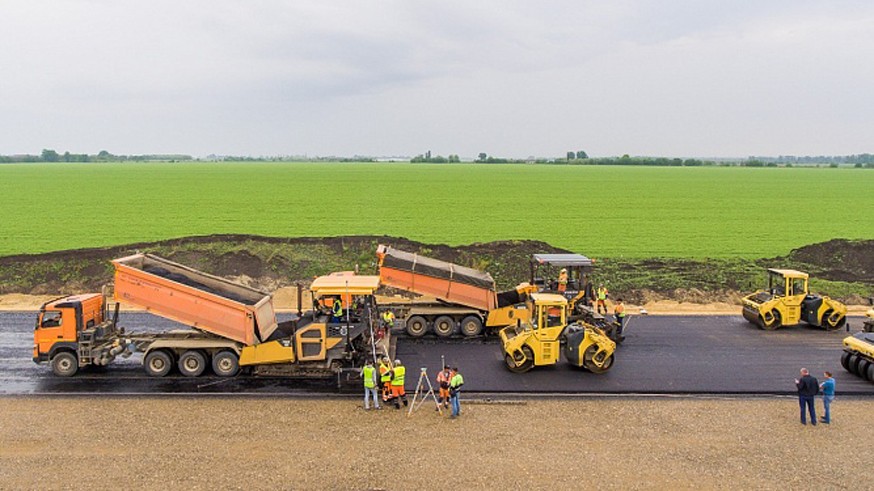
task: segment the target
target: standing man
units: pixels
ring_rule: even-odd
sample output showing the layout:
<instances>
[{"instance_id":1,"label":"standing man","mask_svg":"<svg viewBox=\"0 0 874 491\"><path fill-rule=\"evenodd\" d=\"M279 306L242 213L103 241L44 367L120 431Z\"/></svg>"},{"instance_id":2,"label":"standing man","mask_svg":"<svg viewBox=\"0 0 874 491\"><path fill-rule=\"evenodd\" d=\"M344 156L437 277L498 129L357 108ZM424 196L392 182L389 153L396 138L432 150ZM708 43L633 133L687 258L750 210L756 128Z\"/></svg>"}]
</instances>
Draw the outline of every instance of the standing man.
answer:
<instances>
[{"instance_id":1,"label":"standing man","mask_svg":"<svg viewBox=\"0 0 874 491\"><path fill-rule=\"evenodd\" d=\"M599 284L597 291L597 303L596 307L597 309L597 313L601 314L601 309L603 306L603 315L606 315L608 313L606 304L606 300L609 294L608 290L603 284Z\"/></svg>"},{"instance_id":2,"label":"standing man","mask_svg":"<svg viewBox=\"0 0 874 491\"><path fill-rule=\"evenodd\" d=\"M819 422L830 424L830 406L835 397L835 382L831 372L828 371L824 372L825 381L818 387L822 390L823 394L824 415Z\"/></svg>"},{"instance_id":3,"label":"standing man","mask_svg":"<svg viewBox=\"0 0 874 491\"><path fill-rule=\"evenodd\" d=\"M801 424L806 425L805 405L808 408L811 421L811 424L815 426L817 423L814 404L814 399L818 392L819 386L817 379L811 376L806 368L801 368L800 373L801 375L800 379L795 379L796 386L798 391L799 399Z\"/></svg>"},{"instance_id":4,"label":"standing man","mask_svg":"<svg viewBox=\"0 0 874 491\"><path fill-rule=\"evenodd\" d=\"M568 282L568 273L566 268L562 268L559 275L558 280L558 285L557 289L559 293L563 293L566 291Z\"/></svg>"},{"instance_id":5,"label":"standing man","mask_svg":"<svg viewBox=\"0 0 874 491\"><path fill-rule=\"evenodd\" d=\"M457 365L452 367L452 376L450 382L449 392L452 409L450 418L456 418L460 416L460 410L459 393L461 388L464 384L464 380L458 369Z\"/></svg>"},{"instance_id":6,"label":"standing man","mask_svg":"<svg viewBox=\"0 0 874 491\"><path fill-rule=\"evenodd\" d=\"M334 301L332 308L333 322L338 323L340 322L343 315L343 308L342 301L337 297Z\"/></svg>"},{"instance_id":7,"label":"standing man","mask_svg":"<svg viewBox=\"0 0 874 491\"><path fill-rule=\"evenodd\" d=\"M392 377L391 368L388 358L383 355L380 359L379 367L380 383L382 391L382 398L384 403L387 404L391 401L391 375Z\"/></svg>"},{"instance_id":8,"label":"standing man","mask_svg":"<svg viewBox=\"0 0 874 491\"><path fill-rule=\"evenodd\" d=\"M391 383L392 395L396 409L400 409L400 404L402 399L404 407L408 406L408 402L405 393L405 389L404 385L405 381L405 368L397 358L394 362L394 367L392 371Z\"/></svg>"},{"instance_id":9,"label":"standing man","mask_svg":"<svg viewBox=\"0 0 874 491\"><path fill-rule=\"evenodd\" d=\"M616 303L614 306L614 318L618 325L617 333L617 337L621 340L623 331L626 313L622 298L618 298Z\"/></svg>"},{"instance_id":10,"label":"standing man","mask_svg":"<svg viewBox=\"0 0 874 491\"><path fill-rule=\"evenodd\" d=\"M450 403L450 384L452 376L452 371L448 365L444 365L443 370L438 373L436 380L439 387L439 403L443 405L444 408L448 408Z\"/></svg>"},{"instance_id":11,"label":"standing man","mask_svg":"<svg viewBox=\"0 0 874 491\"><path fill-rule=\"evenodd\" d=\"M375 409L381 409L380 404L379 406L376 384L377 380L376 371L371 360L367 360L361 372L364 388L364 409L369 411L370 407L369 399L372 397Z\"/></svg>"}]
</instances>

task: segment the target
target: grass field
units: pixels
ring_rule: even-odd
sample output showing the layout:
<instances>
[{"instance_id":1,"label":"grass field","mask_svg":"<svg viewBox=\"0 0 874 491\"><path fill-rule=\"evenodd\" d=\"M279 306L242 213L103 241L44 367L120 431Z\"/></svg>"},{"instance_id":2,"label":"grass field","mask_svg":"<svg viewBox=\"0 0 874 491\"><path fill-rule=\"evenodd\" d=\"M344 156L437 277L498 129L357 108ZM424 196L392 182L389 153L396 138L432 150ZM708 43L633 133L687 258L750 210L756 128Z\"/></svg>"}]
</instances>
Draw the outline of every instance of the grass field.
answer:
<instances>
[{"instance_id":1,"label":"grass field","mask_svg":"<svg viewBox=\"0 0 874 491\"><path fill-rule=\"evenodd\" d=\"M767 257L785 253L794 247L835 238L874 238L874 172L862 169L686 168L493 165L460 165L265 163L117 163L108 164L0 164L0 255L31 253L216 233L244 233L274 236L331 236L356 234L404 236L415 240L452 245L506 239L536 239L596 257Z\"/></svg>"}]
</instances>

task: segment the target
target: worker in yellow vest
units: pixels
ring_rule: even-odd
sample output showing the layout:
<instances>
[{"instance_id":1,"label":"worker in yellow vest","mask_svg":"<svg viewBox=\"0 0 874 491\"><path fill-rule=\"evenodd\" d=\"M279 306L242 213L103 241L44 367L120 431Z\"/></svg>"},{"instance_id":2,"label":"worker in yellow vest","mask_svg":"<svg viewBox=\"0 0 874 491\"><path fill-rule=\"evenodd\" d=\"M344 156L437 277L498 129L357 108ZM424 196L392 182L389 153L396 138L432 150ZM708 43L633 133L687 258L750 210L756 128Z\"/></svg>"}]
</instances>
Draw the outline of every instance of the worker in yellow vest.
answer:
<instances>
[{"instance_id":1,"label":"worker in yellow vest","mask_svg":"<svg viewBox=\"0 0 874 491\"><path fill-rule=\"evenodd\" d=\"M563 293L566 291L568 282L568 273L566 268L562 268L559 275L558 282L558 287L557 289L559 293Z\"/></svg>"},{"instance_id":2,"label":"worker in yellow vest","mask_svg":"<svg viewBox=\"0 0 874 491\"><path fill-rule=\"evenodd\" d=\"M375 369L371 360L367 360L361 371L361 375L363 380L364 390L364 410L370 410L370 400L372 396L375 409L381 409L378 400L376 369Z\"/></svg>"},{"instance_id":3,"label":"worker in yellow vest","mask_svg":"<svg viewBox=\"0 0 874 491\"><path fill-rule=\"evenodd\" d=\"M382 393L383 403L388 404L391 399L391 381L392 375L391 371L392 369L387 357L383 356L380 360L379 367L380 382Z\"/></svg>"},{"instance_id":4,"label":"worker in yellow vest","mask_svg":"<svg viewBox=\"0 0 874 491\"><path fill-rule=\"evenodd\" d=\"M625 307L621 298L618 298L616 303L614 306L614 321L618 324L617 333L617 337L621 340L624 326L625 318L626 318Z\"/></svg>"},{"instance_id":5,"label":"worker in yellow vest","mask_svg":"<svg viewBox=\"0 0 874 491\"><path fill-rule=\"evenodd\" d=\"M404 385L405 381L405 368L399 359L394 360L394 367L392 371L391 383L392 395L396 409L400 409L401 400L406 408L408 402L405 393L405 389Z\"/></svg>"},{"instance_id":6,"label":"worker in yellow vest","mask_svg":"<svg viewBox=\"0 0 874 491\"><path fill-rule=\"evenodd\" d=\"M450 400L452 408L450 418L456 418L460 416L460 409L459 392L464 384L464 380L458 369L457 365L452 367L453 374L450 383Z\"/></svg>"},{"instance_id":7,"label":"worker in yellow vest","mask_svg":"<svg viewBox=\"0 0 874 491\"><path fill-rule=\"evenodd\" d=\"M334 300L332 310L333 318L334 322L340 322L343 315L343 308L342 301L338 298Z\"/></svg>"},{"instance_id":8,"label":"worker in yellow vest","mask_svg":"<svg viewBox=\"0 0 874 491\"><path fill-rule=\"evenodd\" d=\"M608 289L602 284L600 284L596 292L597 298L596 308L598 313L601 313L601 309L603 306L603 315L606 315L608 313L606 304L606 300L609 294Z\"/></svg>"}]
</instances>

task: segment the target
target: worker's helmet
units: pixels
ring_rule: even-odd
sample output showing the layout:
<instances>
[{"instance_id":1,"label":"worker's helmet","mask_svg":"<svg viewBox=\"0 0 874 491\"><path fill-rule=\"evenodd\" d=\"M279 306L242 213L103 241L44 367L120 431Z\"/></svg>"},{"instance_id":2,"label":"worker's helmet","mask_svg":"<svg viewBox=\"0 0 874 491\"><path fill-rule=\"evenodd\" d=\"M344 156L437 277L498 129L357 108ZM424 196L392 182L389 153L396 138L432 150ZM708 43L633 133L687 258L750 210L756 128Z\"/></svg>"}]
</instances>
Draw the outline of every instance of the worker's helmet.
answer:
<instances>
[{"instance_id":1,"label":"worker's helmet","mask_svg":"<svg viewBox=\"0 0 874 491\"><path fill-rule=\"evenodd\" d=\"M399 359L395 359L394 362L394 364L398 365L402 363L401 362Z\"/></svg>"},{"instance_id":2,"label":"worker's helmet","mask_svg":"<svg viewBox=\"0 0 874 491\"><path fill-rule=\"evenodd\" d=\"M567 272L567 269L566 268L562 268L561 271L562 272Z\"/></svg>"}]
</instances>

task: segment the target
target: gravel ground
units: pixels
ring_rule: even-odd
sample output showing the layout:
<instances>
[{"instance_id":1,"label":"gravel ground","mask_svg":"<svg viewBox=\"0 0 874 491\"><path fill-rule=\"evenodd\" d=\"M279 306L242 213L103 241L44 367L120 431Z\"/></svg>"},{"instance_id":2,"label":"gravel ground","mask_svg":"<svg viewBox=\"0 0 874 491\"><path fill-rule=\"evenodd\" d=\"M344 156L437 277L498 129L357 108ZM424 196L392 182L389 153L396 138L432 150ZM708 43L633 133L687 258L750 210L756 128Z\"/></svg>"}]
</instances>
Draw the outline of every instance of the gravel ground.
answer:
<instances>
[{"instance_id":1,"label":"gravel ground","mask_svg":"<svg viewBox=\"0 0 874 491\"><path fill-rule=\"evenodd\" d=\"M227 489L565 489L594 487L612 489L658 488L857 489L874 487L870 442L874 441L874 400L840 398L833 407L836 419L832 425L800 426L796 399L610 399L532 400L499 402L465 401L459 420L438 416L429 405L409 416L394 409L364 412L359 401L350 399L212 398L105 398L0 397L0 489L88 488Z\"/></svg>"}]
</instances>

